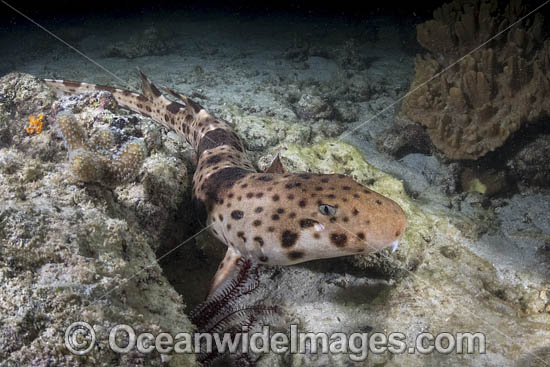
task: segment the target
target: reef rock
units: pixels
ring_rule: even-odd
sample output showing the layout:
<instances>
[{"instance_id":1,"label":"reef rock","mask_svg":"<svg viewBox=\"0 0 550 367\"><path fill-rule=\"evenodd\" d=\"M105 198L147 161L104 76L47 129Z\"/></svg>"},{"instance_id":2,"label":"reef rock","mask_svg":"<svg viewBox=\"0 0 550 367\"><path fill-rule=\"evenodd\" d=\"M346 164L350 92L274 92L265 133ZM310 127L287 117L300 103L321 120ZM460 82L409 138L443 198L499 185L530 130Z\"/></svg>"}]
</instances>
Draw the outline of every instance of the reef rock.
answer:
<instances>
[{"instance_id":1,"label":"reef rock","mask_svg":"<svg viewBox=\"0 0 550 367\"><path fill-rule=\"evenodd\" d=\"M548 158L550 155L550 135L541 135L531 142L522 147L506 164L509 171L513 178L521 185L535 187L550 187L550 167L548 164Z\"/></svg>"},{"instance_id":2,"label":"reef rock","mask_svg":"<svg viewBox=\"0 0 550 367\"><path fill-rule=\"evenodd\" d=\"M156 259L155 250L159 241L173 242L182 240L167 230L176 220L176 209L165 202L180 203L185 199L177 185L185 187L186 170L179 171L177 166L182 164L169 159L163 152L150 157L148 152L140 175L118 183L116 189L93 183L74 182L63 143L51 127L56 113L63 106L67 112L77 113L75 106L86 99L90 102L95 97L67 97L66 103L54 104L53 95L41 81L28 75L13 73L0 78L0 128L2 139L0 154L0 311L2 318L0 333L0 365L45 365L196 366L194 354L140 354L135 348L128 353L115 353L108 344L110 330L117 324L128 324L136 333L191 332L193 327L185 313L182 298L167 281ZM89 118L80 128L81 148L89 149L88 132L91 139L109 126L119 125L118 133L106 134L101 141L111 143L126 134L137 138L147 121L135 121L130 128L126 126L127 118L118 114L114 106L82 103L78 118ZM89 323L94 328L97 343L83 356L71 354L64 339L66 331L71 324L78 321ZM29 114L43 114L48 117L41 133L26 133ZM139 216L145 206L152 213L164 213L156 218L156 227L149 226ZM121 346L125 346L128 340L123 332L117 337ZM75 123L76 117L71 115L70 124Z\"/></svg>"},{"instance_id":3,"label":"reef rock","mask_svg":"<svg viewBox=\"0 0 550 367\"><path fill-rule=\"evenodd\" d=\"M408 154L415 153L419 153L428 154L432 147L424 128L422 126L415 124L410 124L403 126L396 126L382 132L377 138L376 144L379 151L389 154L399 159Z\"/></svg>"},{"instance_id":4,"label":"reef rock","mask_svg":"<svg viewBox=\"0 0 550 367\"><path fill-rule=\"evenodd\" d=\"M431 139L435 146L451 159L477 159L501 146L508 138L524 124L536 122L550 114L550 40L543 40L543 16L539 14L532 15L498 37L485 44L492 37L510 26L529 10L519 1L512 1L503 9L499 9L497 0L455 0L434 11L434 19L419 25L417 29L418 42L431 53L416 56L415 64L416 74L409 93L403 102L402 111L409 118L427 127Z\"/></svg>"},{"instance_id":5,"label":"reef rock","mask_svg":"<svg viewBox=\"0 0 550 367\"><path fill-rule=\"evenodd\" d=\"M482 332L487 340L486 353L440 353L420 354L418 350L414 353L369 353L367 361L353 363L350 359L354 353L349 350L339 353L318 354L309 349L305 353L285 354L285 363L272 354L259 359L258 366L288 365L297 366L327 365L334 366L364 365L407 366L411 367L465 365L509 366L532 362L543 365L540 359L547 357L550 313L547 260L534 257L524 266L510 266L510 258L526 258L537 251L547 253L546 248L528 250L519 246L522 242L541 244L549 234L548 218L540 214L548 210L546 203L526 221L526 210L533 212L534 202L544 203L545 198L538 197L528 201L523 197L511 199L510 204L492 214L496 221L507 221L514 212L513 227L508 223L483 236L473 233L472 229L487 225L489 214L481 208L468 212L459 212L430 203L415 201L407 196L402 182L366 162L360 152L351 145L335 140L324 140L311 145L281 144L276 150L287 170L345 174L398 202L410 221L396 253L385 250L370 256L358 256L307 263L281 269L265 275L257 295L264 303L282 305L300 331L334 333L367 333L370 338L378 331L387 335L392 332L405 333L407 346L414 346L416 336L425 331L435 335L442 333ZM260 169L267 166L272 157L272 153L259 160ZM509 239L518 237L515 243Z\"/></svg>"},{"instance_id":6,"label":"reef rock","mask_svg":"<svg viewBox=\"0 0 550 367\"><path fill-rule=\"evenodd\" d=\"M133 59L139 57L157 55L166 55L170 50L165 39L159 30L153 27L145 29L139 36L134 36L125 42L120 42L109 46L106 51L104 56L109 57L120 57L129 59Z\"/></svg>"}]
</instances>

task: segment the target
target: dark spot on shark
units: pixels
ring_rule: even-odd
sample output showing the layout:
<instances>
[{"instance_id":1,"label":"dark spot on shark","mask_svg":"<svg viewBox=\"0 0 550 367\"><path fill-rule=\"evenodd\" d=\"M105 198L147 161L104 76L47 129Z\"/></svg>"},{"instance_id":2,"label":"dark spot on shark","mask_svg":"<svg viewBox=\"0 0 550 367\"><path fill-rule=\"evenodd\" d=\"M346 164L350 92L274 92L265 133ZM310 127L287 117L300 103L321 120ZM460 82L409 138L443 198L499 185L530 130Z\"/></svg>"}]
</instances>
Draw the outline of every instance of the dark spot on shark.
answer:
<instances>
[{"instance_id":1,"label":"dark spot on shark","mask_svg":"<svg viewBox=\"0 0 550 367\"><path fill-rule=\"evenodd\" d=\"M301 219L299 223L301 228L309 228L315 226L313 225L318 223L318 222L314 220L308 218L306 219Z\"/></svg>"},{"instance_id":2,"label":"dark spot on shark","mask_svg":"<svg viewBox=\"0 0 550 367\"><path fill-rule=\"evenodd\" d=\"M240 140L233 131L228 130L219 128L219 129L211 130L207 132L201 140L197 148L197 153L199 157L203 152L209 149L224 145L228 145L233 147L237 150L241 152L243 151L242 145L240 144Z\"/></svg>"},{"instance_id":3,"label":"dark spot on shark","mask_svg":"<svg viewBox=\"0 0 550 367\"><path fill-rule=\"evenodd\" d=\"M166 111L167 109L170 113L175 114L181 109L179 108L184 108L184 106L176 102L172 102L166 106Z\"/></svg>"},{"instance_id":4,"label":"dark spot on shark","mask_svg":"<svg viewBox=\"0 0 550 367\"><path fill-rule=\"evenodd\" d=\"M240 210L235 210L231 212L231 217L234 219L239 220L243 218L244 214L244 212Z\"/></svg>"},{"instance_id":5,"label":"dark spot on shark","mask_svg":"<svg viewBox=\"0 0 550 367\"><path fill-rule=\"evenodd\" d=\"M213 207L214 204L218 202L218 192L223 188L231 188L235 182L245 177L248 173L246 170L236 167L226 167L214 173L204 180L203 186L204 186L203 192L207 198L205 204L207 208ZM199 181L202 181L202 177L199 177Z\"/></svg>"},{"instance_id":6,"label":"dark spot on shark","mask_svg":"<svg viewBox=\"0 0 550 367\"><path fill-rule=\"evenodd\" d=\"M340 248L345 246L347 241L347 237L345 234L341 233L333 233L330 235L330 239L333 244L337 247L341 247Z\"/></svg>"},{"instance_id":7,"label":"dark spot on shark","mask_svg":"<svg viewBox=\"0 0 550 367\"><path fill-rule=\"evenodd\" d=\"M244 235L244 232L240 231L238 233L237 231L237 236L241 238L243 241L244 242L246 243L247 239Z\"/></svg>"},{"instance_id":8,"label":"dark spot on shark","mask_svg":"<svg viewBox=\"0 0 550 367\"><path fill-rule=\"evenodd\" d=\"M281 243L282 247L287 248L294 246L296 243L298 238L298 234L289 230L286 230L282 233L281 238Z\"/></svg>"},{"instance_id":9,"label":"dark spot on shark","mask_svg":"<svg viewBox=\"0 0 550 367\"><path fill-rule=\"evenodd\" d=\"M210 164L214 164L219 162L223 159L218 155L215 155L213 156L209 158L208 157L207 163Z\"/></svg>"},{"instance_id":10,"label":"dark spot on shark","mask_svg":"<svg viewBox=\"0 0 550 367\"><path fill-rule=\"evenodd\" d=\"M297 260L303 258L304 254L302 251L290 251L287 255L287 257L291 260Z\"/></svg>"}]
</instances>

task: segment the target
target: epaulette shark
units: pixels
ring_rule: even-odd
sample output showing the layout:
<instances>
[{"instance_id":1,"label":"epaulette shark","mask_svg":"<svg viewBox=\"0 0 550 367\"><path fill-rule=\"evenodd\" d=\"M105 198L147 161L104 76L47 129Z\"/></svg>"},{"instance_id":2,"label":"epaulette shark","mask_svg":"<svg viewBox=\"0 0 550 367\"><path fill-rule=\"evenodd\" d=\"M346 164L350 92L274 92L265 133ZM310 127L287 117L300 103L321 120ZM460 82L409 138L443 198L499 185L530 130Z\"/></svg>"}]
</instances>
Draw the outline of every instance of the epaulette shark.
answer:
<instances>
[{"instance_id":1,"label":"epaulette shark","mask_svg":"<svg viewBox=\"0 0 550 367\"><path fill-rule=\"evenodd\" d=\"M390 246L395 249L404 232L407 221L405 213L397 203L361 185L349 177L339 174L285 173L277 158L269 171L257 172L248 157L241 140L227 122L210 114L201 105L171 89L163 89L180 102L167 99L141 71L142 94L107 86L69 81L44 79L47 84L57 90L68 93L108 90L120 106L150 118L176 133L190 144L196 152L197 164L193 179L193 198L202 222L210 226L210 231L227 246L227 252L217 271L212 284L211 293L233 276L241 258L265 265L290 265L316 259L371 253Z\"/></svg>"}]
</instances>

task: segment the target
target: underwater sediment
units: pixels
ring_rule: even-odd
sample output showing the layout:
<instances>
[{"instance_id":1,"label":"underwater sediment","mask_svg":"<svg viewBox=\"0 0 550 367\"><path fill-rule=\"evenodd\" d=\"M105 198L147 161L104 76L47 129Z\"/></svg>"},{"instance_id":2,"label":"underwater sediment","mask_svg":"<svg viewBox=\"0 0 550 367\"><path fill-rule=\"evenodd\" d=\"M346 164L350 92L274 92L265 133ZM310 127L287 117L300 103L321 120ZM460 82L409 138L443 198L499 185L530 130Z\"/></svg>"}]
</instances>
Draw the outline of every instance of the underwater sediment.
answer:
<instances>
[{"instance_id":1,"label":"underwater sediment","mask_svg":"<svg viewBox=\"0 0 550 367\"><path fill-rule=\"evenodd\" d=\"M468 139L444 134L438 141L409 114L411 107L424 117L459 106L457 92L448 84L449 105L410 105L379 116L364 127L356 129L417 82L411 57L393 50L381 52L396 33L392 24L380 22L377 32L357 33L350 42L319 41L315 36L298 32L269 54L273 63L266 62L266 41L252 40L251 55L228 41L200 47L197 58L167 53L173 34L142 28L146 37L112 41L97 55L104 64L117 69L138 90L130 59L167 85L188 93L234 126L258 170L267 168L277 153L288 172L342 173L399 203L410 222L397 251L304 263L293 267L261 268L255 291L239 299L235 307L257 305L278 307L281 315L273 321L282 332L295 323L301 331L351 334L355 332L404 332L410 346L419 333L483 332L487 340L486 353L370 354L364 362L350 362L350 353L266 354L255 361L258 366L364 365L369 366L483 365L494 366L539 365L548 360L550 333L550 200L547 167L540 155L547 150L547 133L518 126L525 136L496 134L498 144L471 145ZM22 365L143 365L196 366L194 354L113 352L107 347L108 331L116 324L130 324L139 332L192 332L191 310L206 298L210 281L226 249L206 232L185 242L200 230L190 196L194 160L190 146L149 119L118 107L107 91L59 97L30 74L10 73L0 78L0 366L16 361ZM41 76L109 83L105 76L70 68L77 56L66 55L50 62L44 70L36 59L22 64L20 69ZM73 356L64 345L64 332L74 320L94 324L99 344L86 356ZM498 94L471 95L486 90L469 85L470 68L481 68L476 55L463 75L459 69L451 83L464 85L463 98L496 105L514 105L513 96L501 101ZM527 63L537 64L547 42L534 36ZM495 59L509 40L527 42L532 36L515 34L494 46ZM465 103L462 112L466 117L486 109ZM474 10L460 11L464 20L490 2L475 2ZM458 53L470 43L460 43L440 52ZM528 81L514 87L533 91ZM445 17L439 26L459 22ZM435 37L421 36L423 46ZM224 35L209 34L211 41ZM505 78L494 72L495 81ZM40 133L36 128L43 114ZM492 15L503 10L490 8Z\"/></svg>"}]
</instances>

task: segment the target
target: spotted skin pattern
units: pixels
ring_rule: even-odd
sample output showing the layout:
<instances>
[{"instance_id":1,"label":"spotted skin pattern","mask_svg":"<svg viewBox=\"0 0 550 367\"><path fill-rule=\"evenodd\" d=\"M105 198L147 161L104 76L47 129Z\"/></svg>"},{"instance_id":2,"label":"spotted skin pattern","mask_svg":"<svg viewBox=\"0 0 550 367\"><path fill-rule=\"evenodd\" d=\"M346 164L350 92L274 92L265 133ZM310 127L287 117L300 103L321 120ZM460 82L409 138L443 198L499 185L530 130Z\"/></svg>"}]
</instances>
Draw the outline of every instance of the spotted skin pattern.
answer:
<instances>
[{"instance_id":1,"label":"spotted skin pattern","mask_svg":"<svg viewBox=\"0 0 550 367\"><path fill-rule=\"evenodd\" d=\"M193 179L193 199L197 205L199 214L215 236L228 246L227 253L218 270L213 283L213 291L235 272L236 264L241 257L248 258L260 264L275 265L289 265L311 260L357 254L368 254L397 243L406 228L406 215L397 203L359 184L349 177L335 174L287 173L258 173L249 160L240 139L226 121L215 117L194 101L170 89L164 89L171 95L183 103L172 101L162 95L160 90L141 72L143 94L105 86L77 82L45 79L46 83L55 89L68 93L104 90L111 92L119 105L146 116L174 131L191 144L198 157L197 167Z\"/></svg>"}]
</instances>

